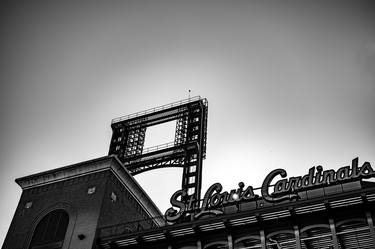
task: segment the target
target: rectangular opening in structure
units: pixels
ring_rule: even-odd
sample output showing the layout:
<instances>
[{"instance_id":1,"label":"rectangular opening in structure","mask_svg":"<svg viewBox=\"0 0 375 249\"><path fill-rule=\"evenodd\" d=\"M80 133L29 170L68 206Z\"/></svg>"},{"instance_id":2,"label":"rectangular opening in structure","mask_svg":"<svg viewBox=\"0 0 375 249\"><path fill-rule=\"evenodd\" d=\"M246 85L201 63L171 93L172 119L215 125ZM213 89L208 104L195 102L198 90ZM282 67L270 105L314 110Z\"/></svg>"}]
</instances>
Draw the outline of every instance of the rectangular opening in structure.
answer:
<instances>
[{"instance_id":1,"label":"rectangular opening in structure","mask_svg":"<svg viewBox=\"0 0 375 249\"><path fill-rule=\"evenodd\" d=\"M175 134L176 128L176 120L173 120L168 122L148 127L147 127L145 135L145 140L143 148L143 154L149 152L162 149L165 148L173 147L174 143Z\"/></svg>"}]
</instances>

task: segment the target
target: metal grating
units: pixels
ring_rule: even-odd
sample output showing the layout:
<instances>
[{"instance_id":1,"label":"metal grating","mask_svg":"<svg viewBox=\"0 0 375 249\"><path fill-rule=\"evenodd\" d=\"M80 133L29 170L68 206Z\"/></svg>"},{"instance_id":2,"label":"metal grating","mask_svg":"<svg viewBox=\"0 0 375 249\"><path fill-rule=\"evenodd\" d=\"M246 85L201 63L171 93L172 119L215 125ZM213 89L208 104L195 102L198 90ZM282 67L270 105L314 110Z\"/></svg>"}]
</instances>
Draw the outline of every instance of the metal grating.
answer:
<instances>
[{"instance_id":1,"label":"metal grating","mask_svg":"<svg viewBox=\"0 0 375 249\"><path fill-rule=\"evenodd\" d=\"M260 239L260 236L259 239L251 238L240 241L234 244L234 248L239 249L261 249L262 247Z\"/></svg>"},{"instance_id":2,"label":"metal grating","mask_svg":"<svg viewBox=\"0 0 375 249\"><path fill-rule=\"evenodd\" d=\"M101 248L104 249L110 249L111 248L109 244L110 243L104 243L100 244Z\"/></svg>"},{"instance_id":3,"label":"metal grating","mask_svg":"<svg viewBox=\"0 0 375 249\"><path fill-rule=\"evenodd\" d=\"M301 207L299 207L295 208L295 213L298 214L302 214L315 212L325 210L325 207L323 203L319 203L319 204L312 205Z\"/></svg>"},{"instance_id":4,"label":"metal grating","mask_svg":"<svg viewBox=\"0 0 375 249\"><path fill-rule=\"evenodd\" d=\"M125 239L116 241L116 244L119 246L125 246L137 244L137 242L135 238L127 238L129 239Z\"/></svg>"},{"instance_id":5,"label":"metal grating","mask_svg":"<svg viewBox=\"0 0 375 249\"><path fill-rule=\"evenodd\" d=\"M367 224L363 223L359 223L355 222L357 223L352 223L341 225L341 226L337 228L337 235L339 240L344 247L345 249L364 248L374 248L374 244L373 244L370 232L370 230Z\"/></svg>"},{"instance_id":6,"label":"metal grating","mask_svg":"<svg viewBox=\"0 0 375 249\"><path fill-rule=\"evenodd\" d=\"M288 210L284 210L284 211L275 212L263 214L261 216L263 220L268 220L282 218L290 216L290 212Z\"/></svg>"},{"instance_id":7,"label":"metal grating","mask_svg":"<svg viewBox=\"0 0 375 249\"><path fill-rule=\"evenodd\" d=\"M208 224L202 225L200 225L199 228L201 231L209 231L218 229L222 229L226 227L225 226L223 222L219 222L215 223Z\"/></svg>"},{"instance_id":8,"label":"metal grating","mask_svg":"<svg viewBox=\"0 0 375 249\"><path fill-rule=\"evenodd\" d=\"M241 218L235 219L233 219L229 221L229 225L234 226L243 225L252 223L256 223L257 221L256 217L254 216L250 216L248 217Z\"/></svg>"},{"instance_id":9,"label":"metal grating","mask_svg":"<svg viewBox=\"0 0 375 249\"><path fill-rule=\"evenodd\" d=\"M375 201L375 194L368 194L370 195L366 195L368 201Z\"/></svg>"},{"instance_id":10,"label":"metal grating","mask_svg":"<svg viewBox=\"0 0 375 249\"><path fill-rule=\"evenodd\" d=\"M182 236L192 234L194 233L194 231L190 226L189 228L185 228L176 230L170 231L170 234L173 236L177 236L175 237Z\"/></svg>"},{"instance_id":11,"label":"metal grating","mask_svg":"<svg viewBox=\"0 0 375 249\"><path fill-rule=\"evenodd\" d=\"M146 235L141 238L146 242L154 241L159 240L165 239L165 235L162 233L158 233L156 234Z\"/></svg>"},{"instance_id":12,"label":"metal grating","mask_svg":"<svg viewBox=\"0 0 375 249\"><path fill-rule=\"evenodd\" d=\"M328 249L333 248L333 246L332 237L329 235L325 236L324 236L312 238L301 240L301 245L302 249L323 249L327 248ZM339 247L340 249L340 246Z\"/></svg>"},{"instance_id":13,"label":"metal grating","mask_svg":"<svg viewBox=\"0 0 375 249\"><path fill-rule=\"evenodd\" d=\"M294 235L287 233L282 233L275 235L270 238L267 239L267 249L281 248L286 249L295 249L296 241L294 237Z\"/></svg>"},{"instance_id":14,"label":"metal grating","mask_svg":"<svg viewBox=\"0 0 375 249\"><path fill-rule=\"evenodd\" d=\"M331 232L326 228L317 228L309 230L306 234L306 232L302 234L301 235L301 245L302 249L315 249L332 248L333 244Z\"/></svg>"},{"instance_id":15,"label":"metal grating","mask_svg":"<svg viewBox=\"0 0 375 249\"><path fill-rule=\"evenodd\" d=\"M348 206L362 203L362 201L361 197L352 197L354 198L343 199L335 201L330 202L330 207L334 208L339 207Z\"/></svg>"}]
</instances>

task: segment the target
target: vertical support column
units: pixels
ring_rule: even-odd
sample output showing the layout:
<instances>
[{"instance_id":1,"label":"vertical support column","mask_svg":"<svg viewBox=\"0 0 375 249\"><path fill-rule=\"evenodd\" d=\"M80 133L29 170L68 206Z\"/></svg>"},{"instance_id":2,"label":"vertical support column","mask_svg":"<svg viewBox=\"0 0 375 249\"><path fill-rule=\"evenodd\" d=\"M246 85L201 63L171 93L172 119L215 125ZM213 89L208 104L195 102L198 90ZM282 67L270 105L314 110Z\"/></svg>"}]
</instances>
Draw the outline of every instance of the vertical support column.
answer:
<instances>
[{"instance_id":1,"label":"vertical support column","mask_svg":"<svg viewBox=\"0 0 375 249\"><path fill-rule=\"evenodd\" d=\"M182 180L182 189L187 191L188 195L181 200L186 203L193 195L196 207L198 207L200 198L202 174L202 169L203 157L202 152L205 146L203 137L205 133L204 129L207 127L203 124L207 121L204 118L205 107L202 101L198 102L190 103L187 108L187 115L184 121L186 124L185 135L186 133L185 153L184 166ZM194 171L190 171L191 168L195 168Z\"/></svg>"},{"instance_id":2,"label":"vertical support column","mask_svg":"<svg viewBox=\"0 0 375 249\"><path fill-rule=\"evenodd\" d=\"M228 243L228 249L233 249L233 239L231 233L228 233L227 237Z\"/></svg>"},{"instance_id":3,"label":"vertical support column","mask_svg":"<svg viewBox=\"0 0 375 249\"><path fill-rule=\"evenodd\" d=\"M372 217L371 212L367 210L365 213L366 213L366 216L367 222L369 226L371 236L374 248L375 246L375 234L374 223Z\"/></svg>"},{"instance_id":4,"label":"vertical support column","mask_svg":"<svg viewBox=\"0 0 375 249\"><path fill-rule=\"evenodd\" d=\"M182 189L186 191L188 195L181 200L185 202L189 201L193 196L194 203L197 208L199 204L198 202L200 198L200 193L198 175L198 171L200 167L199 160L200 155L199 152L197 148L186 148L185 155L185 160L183 169L182 184Z\"/></svg>"},{"instance_id":5,"label":"vertical support column","mask_svg":"<svg viewBox=\"0 0 375 249\"><path fill-rule=\"evenodd\" d=\"M171 238L169 231L165 230L164 229L163 233L165 237L168 242L168 247L166 248L171 249L173 248L172 244L173 246L173 240Z\"/></svg>"},{"instance_id":6,"label":"vertical support column","mask_svg":"<svg viewBox=\"0 0 375 249\"><path fill-rule=\"evenodd\" d=\"M291 220L292 220L293 227L296 243L296 249L301 249L301 245L300 230L298 225L298 221L297 216L293 207L290 207L288 208L292 218Z\"/></svg>"},{"instance_id":7,"label":"vertical support column","mask_svg":"<svg viewBox=\"0 0 375 249\"><path fill-rule=\"evenodd\" d=\"M229 220L224 219L226 220L223 220L224 225L226 229L225 228L227 236L228 249L233 249L233 239L231 229L231 227L228 221Z\"/></svg>"},{"instance_id":8,"label":"vertical support column","mask_svg":"<svg viewBox=\"0 0 375 249\"><path fill-rule=\"evenodd\" d=\"M206 125L207 121L205 118L206 109L204 104L202 100L199 103L200 114L199 127L198 145L199 143L198 169L197 168L198 173L197 178L198 183L197 186L198 195L197 195L199 200L200 199L200 195L202 180L202 168L204 156L203 155L206 146L205 141L205 135L207 126Z\"/></svg>"},{"instance_id":9,"label":"vertical support column","mask_svg":"<svg viewBox=\"0 0 375 249\"><path fill-rule=\"evenodd\" d=\"M197 242L197 249L202 249L202 244L200 239L198 237Z\"/></svg>"},{"instance_id":10,"label":"vertical support column","mask_svg":"<svg viewBox=\"0 0 375 249\"><path fill-rule=\"evenodd\" d=\"M119 159L123 162L124 160L124 153L126 152L127 132L126 126L122 123L116 123L118 124L113 124L111 125L112 131L112 135L108 155L117 155Z\"/></svg>"},{"instance_id":11,"label":"vertical support column","mask_svg":"<svg viewBox=\"0 0 375 249\"><path fill-rule=\"evenodd\" d=\"M293 227L295 236L296 244L296 249L301 249L301 245L300 232L299 228L297 224L293 225Z\"/></svg>"},{"instance_id":12,"label":"vertical support column","mask_svg":"<svg viewBox=\"0 0 375 249\"><path fill-rule=\"evenodd\" d=\"M137 242L137 248L142 249L143 247L143 240L141 236L136 236L136 238L135 238Z\"/></svg>"},{"instance_id":13,"label":"vertical support column","mask_svg":"<svg viewBox=\"0 0 375 249\"><path fill-rule=\"evenodd\" d=\"M334 249L339 249L338 237L337 239L337 237L335 224L333 218L330 217L329 220L329 224L332 236L333 246Z\"/></svg>"},{"instance_id":14,"label":"vertical support column","mask_svg":"<svg viewBox=\"0 0 375 249\"><path fill-rule=\"evenodd\" d=\"M195 233L196 243L197 249L202 249L201 236L201 232L199 228L200 227L198 227L195 225L192 226L192 227Z\"/></svg>"},{"instance_id":15,"label":"vertical support column","mask_svg":"<svg viewBox=\"0 0 375 249\"><path fill-rule=\"evenodd\" d=\"M265 232L263 228L261 228L260 231L261 247L263 249L267 249L266 244L266 239Z\"/></svg>"}]
</instances>

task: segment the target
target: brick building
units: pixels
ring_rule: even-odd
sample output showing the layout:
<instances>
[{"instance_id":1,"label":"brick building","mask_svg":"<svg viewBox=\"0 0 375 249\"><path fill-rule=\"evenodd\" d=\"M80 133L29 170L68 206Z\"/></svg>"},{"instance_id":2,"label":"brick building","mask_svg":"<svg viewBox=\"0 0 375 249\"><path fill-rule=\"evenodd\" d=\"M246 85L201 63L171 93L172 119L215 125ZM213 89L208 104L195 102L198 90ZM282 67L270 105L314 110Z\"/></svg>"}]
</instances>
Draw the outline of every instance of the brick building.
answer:
<instances>
[{"instance_id":1,"label":"brick building","mask_svg":"<svg viewBox=\"0 0 375 249\"><path fill-rule=\"evenodd\" d=\"M89 161L17 179L16 181L21 187L23 191L11 225L2 248L40 248L96 248L95 239L97 228L102 227L116 225L120 222L131 222L135 220L146 220L137 223L138 229L145 229L159 226L161 221L155 219L151 221L145 218L154 217L160 217L161 213L152 201L129 173L122 167L122 163L115 156L108 156Z\"/></svg>"},{"instance_id":2,"label":"brick building","mask_svg":"<svg viewBox=\"0 0 375 249\"><path fill-rule=\"evenodd\" d=\"M375 248L375 183L371 181L375 176L375 172L368 161L359 166L359 158L353 159L351 166L344 166L337 170L325 170L320 166L310 168L305 176L288 177L284 169L276 169L266 176L261 188L254 188L241 183L234 190L224 191L219 183L212 185L201 198L201 177L202 161L205 157L207 118L207 100L198 97L170 104L117 119L112 122L113 133L108 156L16 179L23 191L2 249L111 249L118 248L133 249L137 248L180 249L240 249L260 248L333 249ZM163 167L183 167L182 186L171 198L171 208L163 215L134 178L135 174ZM176 120L176 136L174 143L143 150L146 127ZM282 179L275 182L276 177Z\"/></svg>"}]
</instances>

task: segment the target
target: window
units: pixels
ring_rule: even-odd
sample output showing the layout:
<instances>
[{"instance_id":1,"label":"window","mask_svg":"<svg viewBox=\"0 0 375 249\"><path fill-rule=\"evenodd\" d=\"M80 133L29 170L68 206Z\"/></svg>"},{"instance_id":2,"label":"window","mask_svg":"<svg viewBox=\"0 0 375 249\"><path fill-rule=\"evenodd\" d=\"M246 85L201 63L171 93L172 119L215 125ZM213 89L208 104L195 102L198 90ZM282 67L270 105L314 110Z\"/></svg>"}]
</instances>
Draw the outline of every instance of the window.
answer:
<instances>
[{"instance_id":1,"label":"window","mask_svg":"<svg viewBox=\"0 0 375 249\"><path fill-rule=\"evenodd\" d=\"M341 225L336 224L337 228L337 234L340 244L345 248L373 248L370 228L368 224L365 219L352 219L341 222L340 221Z\"/></svg>"},{"instance_id":2,"label":"window","mask_svg":"<svg viewBox=\"0 0 375 249\"><path fill-rule=\"evenodd\" d=\"M28 209L30 209L32 206L32 202L30 202L32 201L28 202L25 204L25 208Z\"/></svg>"},{"instance_id":3,"label":"window","mask_svg":"<svg viewBox=\"0 0 375 249\"><path fill-rule=\"evenodd\" d=\"M261 244L261 240L259 236L249 236L249 237L242 239L234 243L234 248L236 249L249 248L256 249L260 249L262 248Z\"/></svg>"},{"instance_id":4,"label":"window","mask_svg":"<svg viewBox=\"0 0 375 249\"><path fill-rule=\"evenodd\" d=\"M302 245L303 245L307 248L333 248L333 240L331 232L328 224L321 224L314 226L305 230L306 229L301 229L301 233L300 236Z\"/></svg>"},{"instance_id":5,"label":"window","mask_svg":"<svg viewBox=\"0 0 375 249\"><path fill-rule=\"evenodd\" d=\"M188 183L191 184L195 183L195 177L193 176L191 177L189 177L189 179Z\"/></svg>"},{"instance_id":6,"label":"window","mask_svg":"<svg viewBox=\"0 0 375 249\"><path fill-rule=\"evenodd\" d=\"M280 248L295 248L296 242L295 238L294 231L290 230L288 231L282 231L273 233L273 235L269 234L267 237L267 249L271 249L275 248L279 249ZM317 247L320 248L326 248L328 247L322 246Z\"/></svg>"},{"instance_id":7,"label":"window","mask_svg":"<svg viewBox=\"0 0 375 249\"><path fill-rule=\"evenodd\" d=\"M226 242L220 242L212 244L211 244L203 248L206 249L228 249L229 247L228 248L228 243Z\"/></svg>"},{"instance_id":8,"label":"window","mask_svg":"<svg viewBox=\"0 0 375 249\"><path fill-rule=\"evenodd\" d=\"M94 187L88 188L87 194L89 194L90 195L95 193L96 189L95 185Z\"/></svg>"},{"instance_id":9,"label":"window","mask_svg":"<svg viewBox=\"0 0 375 249\"><path fill-rule=\"evenodd\" d=\"M196 166L190 166L189 169L190 174L191 173L196 172Z\"/></svg>"},{"instance_id":10,"label":"window","mask_svg":"<svg viewBox=\"0 0 375 249\"><path fill-rule=\"evenodd\" d=\"M192 154L189 158L189 162L196 162L197 160L197 154Z\"/></svg>"},{"instance_id":11,"label":"window","mask_svg":"<svg viewBox=\"0 0 375 249\"><path fill-rule=\"evenodd\" d=\"M198 135L193 135L191 138L192 142L193 141L198 139Z\"/></svg>"},{"instance_id":12,"label":"window","mask_svg":"<svg viewBox=\"0 0 375 249\"><path fill-rule=\"evenodd\" d=\"M41 220L38 224L34 232L31 243L29 249L43 248L44 249L58 249L62 248L63 243L69 221L69 216L65 211L61 209L57 209L49 213L44 217Z\"/></svg>"},{"instance_id":13,"label":"window","mask_svg":"<svg viewBox=\"0 0 375 249\"><path fill-rule=\"evenodd\" d=\"M195 190L193 186L192 188L189 188L188 191L188 195L190 195L194 194Z\"/></svg>"}]
</instances>

